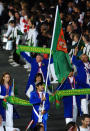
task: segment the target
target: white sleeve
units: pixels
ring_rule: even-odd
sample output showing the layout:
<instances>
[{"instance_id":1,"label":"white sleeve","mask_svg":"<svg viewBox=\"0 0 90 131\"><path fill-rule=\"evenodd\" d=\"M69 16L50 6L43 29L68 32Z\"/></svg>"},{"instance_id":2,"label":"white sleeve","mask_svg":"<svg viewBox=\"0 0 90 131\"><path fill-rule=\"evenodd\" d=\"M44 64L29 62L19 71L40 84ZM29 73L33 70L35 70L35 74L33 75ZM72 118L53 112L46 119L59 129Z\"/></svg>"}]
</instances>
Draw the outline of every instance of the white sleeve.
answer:
<instances>
[{"instance_id":1,"label":"white sleeve","mask_svg":"<svg viewBox=\"0 0 90 131\"><path fill-rule=\"evenodd\" d=\"M86 47L84 47L83 50L83 54L87 53L86 52Z\"/></svg>"},{"instance_id":2,"label":"white sleeve","mask_svg":"<svg viewBox=\"0 0 90 131\"><path fill-rule=\"evenodd\" d=\"M33 41L34 45L32 46L36 47L37 45L37 36L38 34L36 30L33 35Z\"/></svg>"},{"instance_id":3,"label":"white sleeve","mask_svg":"<svg viewBox=\"0 0 90 131\"><path fill-rule=\"evenodd\" d=\"M5 35L6 35L6 38L7 36L8 38L11 33L13 28L9 25L8 24L8 29Z\"/></svg>"},{"instance_id":4,"label":"white sleeve","mask_svg":"<svg viewBox=\"0 0 90 131\"><path fill-rule=\"evenodd\" d=\"M30 94L33 90L33 85L30 85L29 89L27 90L26 95L29 99L30 98Z\"/></svg>"},{"instance_id":5,"label":"white sleeve","mask_svg":"<svg viewBox=\"0 0 90 131\"><path fill-rule=\"evenodd\" d=\"M0 95L0 100L1 99L4 99L4 96ZM0 87L0 93L1 95L1 85Z\"/></svg>"}]
</instances>

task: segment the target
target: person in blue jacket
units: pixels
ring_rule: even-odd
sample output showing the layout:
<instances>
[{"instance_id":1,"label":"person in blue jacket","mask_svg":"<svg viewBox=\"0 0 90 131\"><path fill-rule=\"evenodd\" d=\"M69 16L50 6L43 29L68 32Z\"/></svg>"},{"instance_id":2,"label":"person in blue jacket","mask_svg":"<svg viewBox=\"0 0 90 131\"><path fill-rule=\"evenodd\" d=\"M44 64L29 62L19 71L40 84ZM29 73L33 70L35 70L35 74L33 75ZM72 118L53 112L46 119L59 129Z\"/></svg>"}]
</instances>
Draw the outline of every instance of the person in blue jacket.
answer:
<instances>
[{"instance_id":1,"label":"person in blue jacket","mask_svg":"<svg viewBox=\"0 0 90 131\"><path fill-rule=\"evenodd\" d=\"M43 82L43 78L41 73L37 73L35 78L35 82L31 84L30 85L26 93L26 95L29 99L31 95L30 95L32 91L36 91L35 83L39 82Z\"/></svg>"},{"instance_id":2,"label":"person in blue jacket","mask_svg":"<svg viewBox=\"0 0 90 131\"><path fill-rule=\"evenodd\" d=\"M29 78L27 84L25 93L28 89L29 87L29 86L35 82L35 77L37 73L41 73L43 77L43 82L45 82L47 75L48 61L48 59L43 59L43 56L41 54L37 54L36 58L33 58L29 56L24 52L21 52L21 56L23 56L31 65L31 70ZM49 78L48 81L48 86L50 82L49 83ZM52 63L52 60L51 61Z\"/></svg>"},{"instance_id":3,"label":"person in blue jacket","mask_svg":"<svg viewBox=\"0 0 90 131\"><path fill-rule=\"evenodd\" d=\"M80 59L77 59L78 46L77 48L76 46L74 54L72 58L72 63L76 66L77 70L77 75L76 76L78 84L78 88L80 89L85 88L90 88L90 65L88 57L86 54L82 54L80 57ZM88 114L88 104L87 95L82 95L81 98L81 107L82 111L84 114Z\"/></svg>"},{"instance_id":4,"label":"person in blue jacket","mask_svg":"<svg viewBox=\"0 0 90 131\"><path fill-rule=\"evenodd\" d=\"M81 105L80 96L78 95L76 96L65 96L62 98L64 106L64 115L66 123L66 124L70 122L71 121L76 122L77 116L79 112L80 116L82 114L81 109ZM69 73L68 77L63 84L59 87L58 88L57 90L71 90L78 89L77 83L75 78L73 74L73 68L71 73L70 71L70 75Z\"/></svg>"},{"instance_id":5,"label":"person in blue jacket","mask_svg":"<svg viewBox=\"0 0 90 131\"><path fill-rule=\"evenodd\" d=\"M7 106L8 106L8 110L5 110L4 106L3 108L3 102L4 98L8 98L6 97L13 95L11 83L11 77L9 73L7 72L3 73L3 74L1 78L0 85L0 113L3 119L3 121L6 121L7 126L13 126L13 106L12 105L8 103ZM12 108L12 113L11 111L9 115L9 108L11 110Z\"/></svg>"},{"instance_id":6,"label":"person in blue jacket","mask_svg":"<svg viewBox=\"0 0 90 131\"><path fill-rule=\"evenodd\" d=\"M37 125L37 124L41 123L40 124L42 123L43 127L42 125L43 128L43 131L47 131L47 125L48 113L49 107L50 109L49 97L48 92L47 94L44 90L44 87L42 82L40 82L36 84L36 91L32 92L31 91L30 103L33 104L32 117L31 118L33 121L33 123L31 127L33 130Z\"/></svg>"}]
</instances>

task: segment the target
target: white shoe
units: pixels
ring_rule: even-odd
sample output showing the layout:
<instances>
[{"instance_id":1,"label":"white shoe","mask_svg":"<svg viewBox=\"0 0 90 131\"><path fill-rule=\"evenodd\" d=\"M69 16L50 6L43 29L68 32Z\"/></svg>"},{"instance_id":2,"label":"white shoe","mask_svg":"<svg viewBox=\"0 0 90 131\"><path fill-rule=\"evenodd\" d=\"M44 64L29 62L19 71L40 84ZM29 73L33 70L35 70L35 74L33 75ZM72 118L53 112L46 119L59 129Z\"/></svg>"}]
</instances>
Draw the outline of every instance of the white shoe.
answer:
<instances>
[{"instance_id":1,"label":"white shoe","mask_svg":"<svg viewBox=\"0 0 90 131\"><path fill-rule=\"evenodd\" d=\"M16 62L12 61L14 62L10 63L12 65L16 64Z\"/></svg>"},{"instance_id":2,"label":"white shoe","mask_svg":"<svg viewBox=\"0 0 90 131\"><path fill-rule=\"evenodd\" d=\"M31 70L31 68L29 68L28 67L27 72L30 72Z\"/></svg>"},{"instance_id":3,"label":"white shoe","mask_svg":"<svg viewBox=\"0 0 90 131\"><path fill-rule=\"evenodd\" d=\"M20 66L19 65L19 64L15 62L11 62L13 63L9 63L14 67Z\"/></svg>"},{"instance_id":4,"label":"white shoe","mask_svg":"<svg viewBox=\"0 0 90 131\"><path fill-rule=\"evenodd\" d=\"M4 47L2 48L6 50L6 46L2 46Z\"/></svg>"},{"instance_id":5,"label":"white shoe","mask_svg":"<svg viewBox=\"0 0 90 131\"><path fill-rule=\"evenodd\" d=\"M23 66L25 67L23 68L28 69L29 67L29 65L27 64Z\"/></svg>"},{"instance_id":6,"label":"white shoe","mask_svg":"<svg viewBox=\"0 0 90 131\"><path fill-rule=\"evenodd\" d=\"M10 57L9 55L9 59L12 59L13 58L12 54Z\"/></svg>"},{"instance_id":7,"label":"white shoe","mask_svg":"<svg viewBox=\"0 0 90 131\"><path fill-rule=\"evenodd\" d=\"M19 65L19 64L15 62L14 64L10 64L14 67L18 67Z\"/></svg>"},{"instance_id":8,"label":"white shoe","mask_svg":"<svg viewBox=\"0 0 90 131\"><path fill-rule=\"evenodd\" d=\"M11 66L15 67L18 67L20 65L18 64L15 64Z\"/></svg>"},{"instance_id":9,"label":"white shoe","mask_svg":"<svg viewBox=\"0 0 90 131\"><path fill-rule=\"evenodd\" d=\"M8 62L14 62L14 60L13 59L9 59Z\"/></svg>"}]
</instances>

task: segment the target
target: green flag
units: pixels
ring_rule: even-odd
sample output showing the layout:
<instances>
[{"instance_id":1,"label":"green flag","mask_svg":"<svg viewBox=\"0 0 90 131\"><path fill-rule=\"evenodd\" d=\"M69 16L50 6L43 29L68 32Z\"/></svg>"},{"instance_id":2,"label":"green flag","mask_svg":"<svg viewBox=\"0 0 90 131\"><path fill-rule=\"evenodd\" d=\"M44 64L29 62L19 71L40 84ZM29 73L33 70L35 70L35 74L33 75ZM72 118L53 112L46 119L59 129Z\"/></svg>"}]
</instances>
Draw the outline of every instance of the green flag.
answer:
<instances>
[{"instance_id":1,"label":"green flag","mask_svg":"<svg viewBox=\"0 0 90 131\"><path fill-rule=\"evenodd\" d=\"M59 12L58 7L57 7L55 19L54 29L53 42L53 46L52 48L53 52L53 56L54 64L55 72L59 82L62 83L62 81L66 79L70 72L72 68L71 65L67 49L66 42L64 38L64 35L62 26Z\"/></svg>"}]
</instances>

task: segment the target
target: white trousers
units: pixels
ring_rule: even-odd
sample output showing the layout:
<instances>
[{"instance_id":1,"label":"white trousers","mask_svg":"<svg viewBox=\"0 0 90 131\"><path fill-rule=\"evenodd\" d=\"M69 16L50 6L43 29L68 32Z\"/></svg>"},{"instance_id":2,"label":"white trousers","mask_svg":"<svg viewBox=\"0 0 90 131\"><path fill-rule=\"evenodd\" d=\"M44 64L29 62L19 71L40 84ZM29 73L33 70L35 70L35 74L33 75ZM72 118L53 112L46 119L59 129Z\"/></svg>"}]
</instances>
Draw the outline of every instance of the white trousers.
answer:
<instances>
[{"instance_id":1,"label":"white trousers","mask_svg":"<svg viewBox=\"0 0 90 131\"><path fill-rule=\"evenodd\" d=\"M13 46L13 42L11 41L7 41L6 46L6 50L12 50Z\"/></svg>"},{"instance_id":2,"label":"white trousers","mask_svg":"<svg viewBox=\"0 0 90 131\"><path fill-rule=\"evenodd\" d=\"M8 103L7 104L8 109L6 111L6 126L11 127L13 127L13 105Z\"/></svg>"},{"instance_id":3,"label":"white trousers","mask_svg":"<svg viewBox=\"0 0 90 131\"><path fill-rule=\"evenodd\" d=\"M73 105L73 117L71 118L65 118L66 124L67 124L72 121L75 122L76 122L78 110L77 112L77 106L75 105Z\"/></svg>"},{"instance_id":4,"label":"white trousers","mask_svg":"<svg viewBox=\"0 0 90 131\"><path fill-rule=\"evenodd\" d=\"M81 109L83 113L84 114L88 114L88 100L86 99L81 99Z\"/></svg>"}]
</instances>

